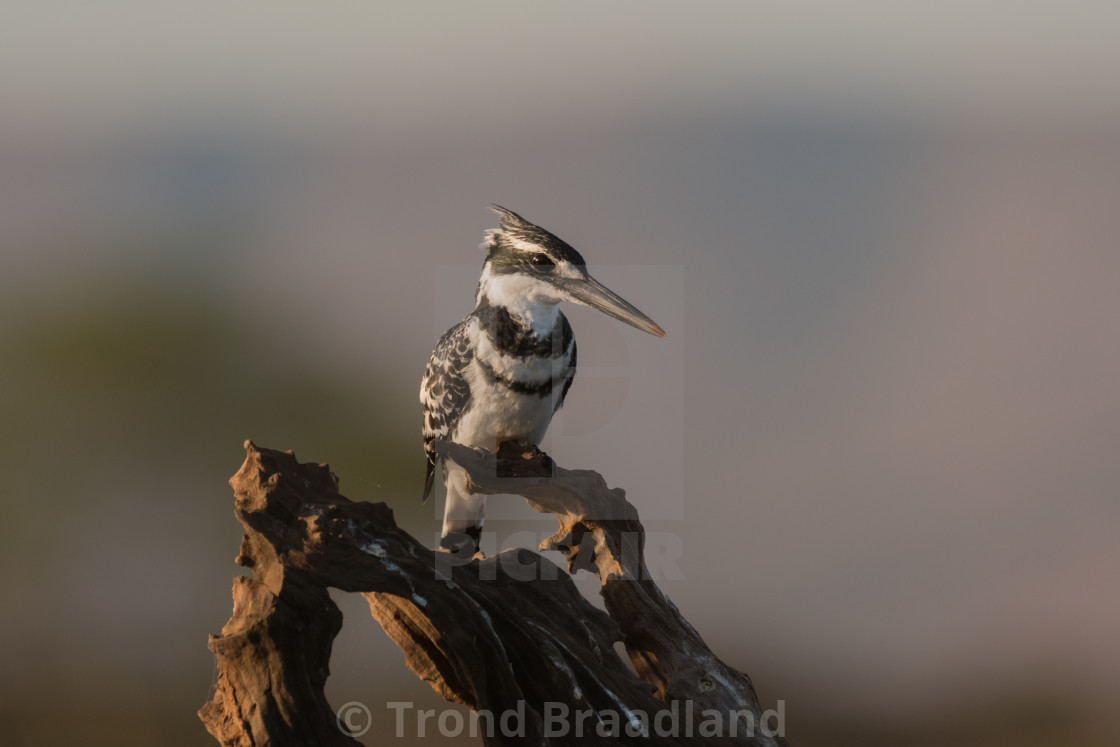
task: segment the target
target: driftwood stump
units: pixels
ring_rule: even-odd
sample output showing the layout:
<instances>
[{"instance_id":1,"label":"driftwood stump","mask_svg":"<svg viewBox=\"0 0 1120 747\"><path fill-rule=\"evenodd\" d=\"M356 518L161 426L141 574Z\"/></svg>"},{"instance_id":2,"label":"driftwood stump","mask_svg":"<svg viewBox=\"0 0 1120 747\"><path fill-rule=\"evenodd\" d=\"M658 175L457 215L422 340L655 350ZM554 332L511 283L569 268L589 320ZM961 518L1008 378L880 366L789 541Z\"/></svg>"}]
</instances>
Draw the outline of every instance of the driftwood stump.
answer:
<instances>
[{"instance_id":1,"label":"driftwood stump","mask_svg":"<svg viewBox=\"0 0 1120 747\"><path fill-rule=\"evenodd\" d=\"M561 469L536 448L505 444L495 455L437 441L438 452L466 469L477 492L521 494L536 511L555 514L561 526L539 549L561 549L573 570L581 565L599 574L607 614L585 600L568 575L546 558L525 549L510 549L491 557L431 550L397 527L387 505L351 501L339 494L337 480L326 465L299 464L292 453L260 448L246 441L247 459L233 479L237 517L245 530L237 562L253 571L253 578L235 578L233 617L208 644L217 657L218 683L214 697L198 712L208 731L224 745L354 745L324 695L332 644L343 623L341 613L328 596L328 586L364 595L375 618L404 653L409 667L445 698L476 710L485 744L551 745L612 743L784 745L778 713L764 713L748 677L720 661L651 579L643 559L644 531L633 506L595 472ZM616 641L622 641L638 676L615 654Z\"/></svg>"}]
</instances>

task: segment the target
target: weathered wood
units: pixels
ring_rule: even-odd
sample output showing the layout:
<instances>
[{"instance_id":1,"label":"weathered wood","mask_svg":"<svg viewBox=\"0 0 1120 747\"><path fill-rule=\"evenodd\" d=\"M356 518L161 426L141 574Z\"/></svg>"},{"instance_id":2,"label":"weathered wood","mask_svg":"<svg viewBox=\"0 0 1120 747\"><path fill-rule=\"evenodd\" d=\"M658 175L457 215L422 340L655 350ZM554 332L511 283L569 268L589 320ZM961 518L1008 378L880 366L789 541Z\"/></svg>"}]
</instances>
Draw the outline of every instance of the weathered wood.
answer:
<instances>
[{"instance_id":1,"label":"weathered wood","mask_svg":"<svg viewBox=\"0 0 1120 747\"><path fill-rule=\"evenodd\" d=\"M585 563L602 578L607 614L583 599L568 574L535 552L515 548L487 558L430 550L398 528L385 504L353 503L338 493L336 480L325 465L300 464L291 453L259 448L248 441L246 462L231 481L236 497L236 514L246 531L238 562L253 570L254 578L235 581L233 617L210 645L217 657L219 681L214 699L199 712L208 729L223 744L355 744L341 729L323 695L331 644L341 625L341 615L327 595L328 586L364 594L376 619L404 653L409 667L445 698L491 715L514 712L515 734L504 735L496 723L486 744L786 744L759 728L763 713L748 677L720 662L649 577L641 552L645 535L634 507L595 472L563 470L535 448L506 445L495 455L437 441L438 451L467 470L478 492L522 494L536 510L556 515L561 527L541 548L563 550L572 564ZM658 735L652 718L676 700L680 720L669 734ZM698 728L705 709L723 714L722 737L703 737ZM622 640L639 677L623 664L612 647ZM575 734L575 712L589 712L581 738ZM731 719L737 719L739 738L727 738ZM621 718L612 734L611 713ZM646 715L646 734L636 729ZM750 721L754 736L743 736Z\"/></svg>"}]
</instances>

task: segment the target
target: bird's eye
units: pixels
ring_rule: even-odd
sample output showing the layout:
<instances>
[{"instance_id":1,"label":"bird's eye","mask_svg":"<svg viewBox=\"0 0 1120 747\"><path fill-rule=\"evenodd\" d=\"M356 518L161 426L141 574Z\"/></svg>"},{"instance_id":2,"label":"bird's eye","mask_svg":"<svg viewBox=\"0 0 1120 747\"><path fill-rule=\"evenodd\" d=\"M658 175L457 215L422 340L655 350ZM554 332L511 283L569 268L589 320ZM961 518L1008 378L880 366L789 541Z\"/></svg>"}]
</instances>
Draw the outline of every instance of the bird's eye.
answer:
<instances>
[{"instance_id":1,"label":"bird's eye","mask_svg":"<svg viewBox=\"0 0 1120 747\"><path fill-rule=\"evenodd\" d=\"M553 267L555 263L546 255L542 253L539 253L532 256L531 262L535 267L544 269L545 268Z\"/></svg>"}]
</instances>

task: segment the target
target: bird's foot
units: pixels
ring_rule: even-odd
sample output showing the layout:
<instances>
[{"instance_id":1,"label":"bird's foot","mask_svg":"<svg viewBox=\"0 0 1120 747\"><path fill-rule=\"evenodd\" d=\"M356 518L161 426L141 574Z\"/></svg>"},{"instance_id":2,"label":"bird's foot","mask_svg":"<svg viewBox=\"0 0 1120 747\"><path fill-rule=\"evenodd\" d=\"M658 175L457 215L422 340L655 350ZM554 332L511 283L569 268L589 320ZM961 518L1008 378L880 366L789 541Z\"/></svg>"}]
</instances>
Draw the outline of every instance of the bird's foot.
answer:
<instances>
[{"instance_id":1,"label":"bird's foot","mask_svg":"<svg viewBox=\"0 0 1120 747\"><path fill-rule=\"evenodd\" d=\"M460 532L449 532L440 539L440 549L448 551L454 554L468 557L481 553L480 544L481 527L475 526Z\"/></svg>"},{"instance_id":2,"label":"bird's foot","mask_svg":"<svg viewBox=\"0 0 1120 747\"><path fill-rule=\"evenodd\" d=\"M539 449L536 445L514 441L504 441L499 444L496 465L497 477L555 477L555 464L549 455Z\"/></svg>"}]
</instances>

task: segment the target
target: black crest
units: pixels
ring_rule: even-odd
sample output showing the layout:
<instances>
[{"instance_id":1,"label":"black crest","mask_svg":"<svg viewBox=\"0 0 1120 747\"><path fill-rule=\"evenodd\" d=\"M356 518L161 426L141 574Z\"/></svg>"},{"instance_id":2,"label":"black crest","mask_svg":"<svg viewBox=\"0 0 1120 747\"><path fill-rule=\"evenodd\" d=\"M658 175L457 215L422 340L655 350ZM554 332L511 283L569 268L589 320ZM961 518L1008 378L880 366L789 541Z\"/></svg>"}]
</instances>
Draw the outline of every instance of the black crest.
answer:
<instances>
[{"instance_id":1,"label":"black crest","mask_svg":"<svg viewBox=\"0 0 1120 747\"><path fill-rule=\"evenodd\" d=\"M484 245L488 250L487 260L496 265L518 265L526 262L526 251L517 244L530 244L538 251L547 255L555 262L565 261L575 265L586 266L585 261L578 251L561 239L550 232L528 221L518 214L499 205L491 205L491 209L500 216L499 228L488 231Z\"/></svg>"}]
</instances>

